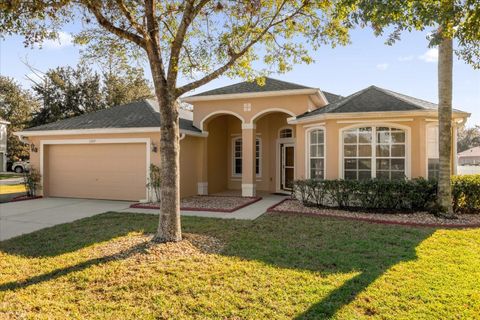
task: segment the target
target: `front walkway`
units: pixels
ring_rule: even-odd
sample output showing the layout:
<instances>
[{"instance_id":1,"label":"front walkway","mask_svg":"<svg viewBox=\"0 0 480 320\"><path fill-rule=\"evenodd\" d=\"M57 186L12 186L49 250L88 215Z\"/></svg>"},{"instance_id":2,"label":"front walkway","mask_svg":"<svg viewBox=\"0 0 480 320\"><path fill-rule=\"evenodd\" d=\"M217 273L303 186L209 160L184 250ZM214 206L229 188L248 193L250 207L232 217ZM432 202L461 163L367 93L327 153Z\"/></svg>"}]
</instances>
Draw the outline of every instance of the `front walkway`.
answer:
<instances>
[{"instance_id":1,"label":"front walkway","mask_svg":"<svg viewBox=\"0 0 480 320\"><path fill-rule=\"evenodd\" d=\"M227 219L232 219L253 220L257 218L267 211L267 209L283 200L289 196L276 195L265 193L261 193L257 195L263 198L259 201L238 210L230 213L217 212L205 211L190 211L182 210L181 213L184 216L190 216L209 217ZM153 214L158 214L159 210L147 209L142 209L128 208L121 211L123 212L144 213ZM236 193L220 193L226 195L236 195Z\"/></svg>"}]
</instances>

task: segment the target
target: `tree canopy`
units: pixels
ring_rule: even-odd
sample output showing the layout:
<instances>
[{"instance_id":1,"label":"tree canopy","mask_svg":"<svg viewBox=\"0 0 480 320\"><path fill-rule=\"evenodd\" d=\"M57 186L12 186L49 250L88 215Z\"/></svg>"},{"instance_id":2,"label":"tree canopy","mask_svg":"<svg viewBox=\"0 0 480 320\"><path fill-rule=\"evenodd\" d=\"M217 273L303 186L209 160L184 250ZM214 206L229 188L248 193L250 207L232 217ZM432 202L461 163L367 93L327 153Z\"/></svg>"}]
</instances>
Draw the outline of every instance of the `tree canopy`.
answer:
<instances>
[{"instance_id":1,"label":"tree canopy","mask_svg":"<svg viewBox=\"0 0 480 320\"><path fill-rule=\"evenodd\" d=\"M39 105L38 101L33 96L30 91L24 89L10 77L0 76L0 118L4 119L10 122L7 129L7 153L10 160L29 159L29 151L28 146L19 140L20 139L13 134L16 131L20 131L28 125L31 119L31 113L38 109Z\"/></svg>"},{"instance_id":2,"label":"tree canopy","mask_svg":"<svg viewBox=\"0 0 480 320\"><path fill-rule=\"evenodd\" d=\"M117 105L123 104L152 96L152 91L147 80L143 77L143 69L132 69L126 72L114 69L101 74L94 71L84 63L80 63L75 69L69 66L51 69L40 75L41 81L33 83L32 89L42 103L42 107L35 111L30 126L36 126L96 111Z\"/></svg>"}]
</instances>

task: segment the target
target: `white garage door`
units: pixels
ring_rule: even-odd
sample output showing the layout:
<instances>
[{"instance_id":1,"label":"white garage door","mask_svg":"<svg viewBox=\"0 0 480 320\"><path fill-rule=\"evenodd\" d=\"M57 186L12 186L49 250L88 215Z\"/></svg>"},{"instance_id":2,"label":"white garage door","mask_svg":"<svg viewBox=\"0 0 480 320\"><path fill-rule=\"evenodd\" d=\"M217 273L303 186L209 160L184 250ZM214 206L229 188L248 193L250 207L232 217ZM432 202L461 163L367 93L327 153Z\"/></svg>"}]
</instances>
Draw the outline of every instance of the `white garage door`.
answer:
<instances>
[{"instance_id":1,"label":"white garage door","mask_svg":"<svg viewBox=\"0 0 480 320\"><path fill-rule=\"evenodd\" d=\"M45 145L44 154L44 195L52 197L67 197L96 199L129 200L137 201L146 198L146 143L114 143L112 144L81 144L59 145Z\"/></svg>"}]
</instances>

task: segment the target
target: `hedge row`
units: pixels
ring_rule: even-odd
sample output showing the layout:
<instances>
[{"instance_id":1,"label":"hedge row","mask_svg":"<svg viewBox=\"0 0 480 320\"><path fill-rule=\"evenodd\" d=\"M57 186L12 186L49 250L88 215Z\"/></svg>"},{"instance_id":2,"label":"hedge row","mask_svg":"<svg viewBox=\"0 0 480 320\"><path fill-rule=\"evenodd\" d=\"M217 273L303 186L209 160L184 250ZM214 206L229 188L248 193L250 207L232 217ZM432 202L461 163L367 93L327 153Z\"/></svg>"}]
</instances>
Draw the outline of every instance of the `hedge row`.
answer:
<instances>
[{"instance_id":1,"label":"hedge row","mask_svg":"<svg viewBox=\"0 0 480 320\"><path fill-rule=\"evenodd\" d=\"M404 212L427 211L434 210L437 197L437 182L433 180L428 180L421 178L417 178L409 180L366 180L362 181L350 180L298 180L294 182L293 196L307 206L326 207L337 207L358 210L366 210L382 212L400 211ZM452 178L453 209L458 213L480 213L480 175L473 175L469 176L457 176Z\"/></svg>"}]
</instances>

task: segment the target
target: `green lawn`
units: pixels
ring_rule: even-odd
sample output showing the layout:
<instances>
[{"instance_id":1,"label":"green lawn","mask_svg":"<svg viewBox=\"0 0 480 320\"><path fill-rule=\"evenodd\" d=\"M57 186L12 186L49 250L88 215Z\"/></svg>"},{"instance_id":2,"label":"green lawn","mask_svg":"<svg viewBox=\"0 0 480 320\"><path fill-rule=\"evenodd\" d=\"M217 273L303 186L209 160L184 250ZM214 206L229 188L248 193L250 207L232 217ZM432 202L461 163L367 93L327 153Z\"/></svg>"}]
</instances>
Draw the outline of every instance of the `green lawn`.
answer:
<instances>
[{"instance_id":1,"label":"green lawn","mask_svg":"<svg viewBox=\"0 0 480 320\"><path fill-rule=\"evenodd\" d=\"M154 232L158 218L150 215L109 213L55 227L0 243L0 318L99 319L314 319L330 318L347 319L369 318L390 319L471 319L480 316L480 229L454 230L392 226L320 218L279 215L264 216L254 221L221 220L189 217L182 219L187 241L172 245L147 245L141 242L145 233ZM211 236L220 241L210 241Z\"/></svg>"}]
</instances>

